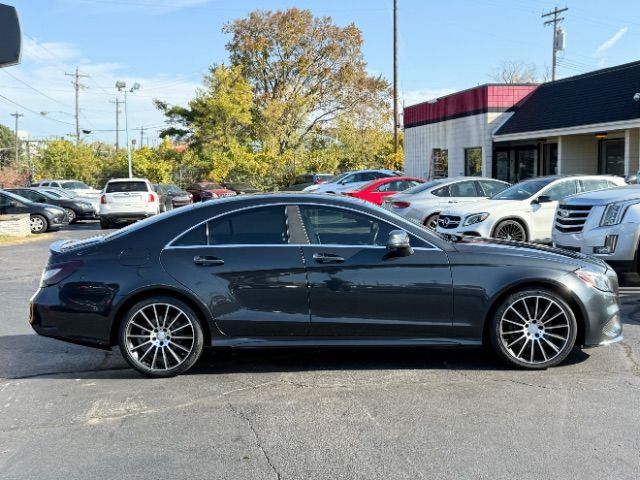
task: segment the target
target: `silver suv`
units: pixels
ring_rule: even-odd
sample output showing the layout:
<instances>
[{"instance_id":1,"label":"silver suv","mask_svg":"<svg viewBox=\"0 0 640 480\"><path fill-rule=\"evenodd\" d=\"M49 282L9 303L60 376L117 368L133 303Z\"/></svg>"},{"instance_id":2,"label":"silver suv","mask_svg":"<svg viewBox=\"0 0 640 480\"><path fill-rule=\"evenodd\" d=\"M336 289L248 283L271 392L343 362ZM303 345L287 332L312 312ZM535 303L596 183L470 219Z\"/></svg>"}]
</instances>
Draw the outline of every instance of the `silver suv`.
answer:
<instances>
[{"instance_id":1,"label":"silver suv","mask_svg":"<svg viewBox=\"0 0 640 480\"><path fill-rule=\"evenodd\" d=\"M618 271L638 271L637 255L639 248L640 226L640 185L632 185L574 195L561 202L556 212L553 231L553 240L554 246L599 257Z\"/></svg>"}]
</instances>

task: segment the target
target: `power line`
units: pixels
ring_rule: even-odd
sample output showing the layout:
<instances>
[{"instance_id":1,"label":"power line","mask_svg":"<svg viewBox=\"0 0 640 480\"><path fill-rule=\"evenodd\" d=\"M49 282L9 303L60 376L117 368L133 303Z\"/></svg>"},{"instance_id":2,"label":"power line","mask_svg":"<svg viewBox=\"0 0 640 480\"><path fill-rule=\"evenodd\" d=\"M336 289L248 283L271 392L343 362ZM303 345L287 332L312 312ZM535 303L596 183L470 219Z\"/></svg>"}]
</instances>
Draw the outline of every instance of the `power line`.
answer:
<instances>
[{"instance_id":1,"label":"power line","mask_svg":"<svg viewBox=\"0 0 640 480\"><path fill-rule=\"evenodd\" d=\"M1 70L15 80L23 84L30 89L51 100L63 106L71 108L71 106L56 99L36 88L26 82L18 77L12 74L6 69Z\"/></svg>"},{"instance_id":2,"label":"power line","mask_svg":"<svg viewBox=\"0 0 640 480\"><path fill-rule=\"evenodd\" d=\"M50 117L42 115L41 112L38 112L30 108L20 104L1 94L0 93L0 97L14 105L36 115L41 116L46 119L67 125L73 125L73 123L66 122Z\"/></svg>"}]
</instances>

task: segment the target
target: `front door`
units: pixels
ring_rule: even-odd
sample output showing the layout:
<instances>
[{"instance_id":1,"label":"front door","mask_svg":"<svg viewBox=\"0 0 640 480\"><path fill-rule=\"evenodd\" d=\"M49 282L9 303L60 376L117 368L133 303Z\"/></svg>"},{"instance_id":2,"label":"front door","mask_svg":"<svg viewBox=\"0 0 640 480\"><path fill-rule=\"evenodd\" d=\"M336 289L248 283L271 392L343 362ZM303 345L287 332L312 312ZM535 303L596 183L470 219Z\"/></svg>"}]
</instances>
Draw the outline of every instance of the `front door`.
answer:
<instances>
[{"instance_id":1,"label":"front door","mask_svg":"<svg viewBox=\"0 0 640 480\"><path fill-rule=\"evenodd\" d=\"M577 192L577 180L567 179L553 185L541 191L539 195L548 197L551 201L544 203L532 203L531 241L550 242L552 237L553 224L558 203L564 198Z\"/></svg>"},{"instance_id":2,"label":"front door","mask_svg":"<svg viewBox=\"0 0 640 480\"><path fill-rule=\"evenodd\" d=\"M384 337L425 338L441 338L449 335L452 324L452 280L447 256L444 252L412 235L413 254L405 256L390 255L386 248L389 232L398 228L369 214L338 207L300 205L300 213L310 244L302 248L304 255L310 289L311 326L310 334L317 337L379 338Z\"/></svg>"},{"instance_id":3,"label":"front door","mask_svg":"<svg viewBox=\"0 0 640 480\"><path fill-rule=\"evenodd\" d=\"M204 223L180 237L162 252L161 261L166 270L178 281L197 295L210 309L218 329L224 334L231 337L273 337L302 336L307 334L310 319L309 313L306 277L300 247L289 242L289 234L284 206L266 206L252 208L230 213Z\"/></svg>"}]
</instances>

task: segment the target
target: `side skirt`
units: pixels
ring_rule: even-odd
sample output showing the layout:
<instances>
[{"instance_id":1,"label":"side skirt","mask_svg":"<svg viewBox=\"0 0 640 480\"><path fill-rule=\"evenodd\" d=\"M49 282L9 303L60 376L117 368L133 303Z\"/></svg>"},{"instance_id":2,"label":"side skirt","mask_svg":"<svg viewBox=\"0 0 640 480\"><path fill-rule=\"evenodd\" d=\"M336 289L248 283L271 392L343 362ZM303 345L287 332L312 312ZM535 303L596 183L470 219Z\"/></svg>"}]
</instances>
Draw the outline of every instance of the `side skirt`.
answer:
<instances>
[{"instance_id":1,"label":"side skirt","mask_svg":"<svg viewBox=\"0 0 640 480\"><path fill-rule=\"evenodd\" d=\"M482 339L425 338L398 338L394 339L366 338L341 339L312 337L303 339L299 338L248 338L212 338L211 348L289 348L350 347L403 347L422 346L443 348L448 347L482 347Z\"/></svg>"}]
</instances>

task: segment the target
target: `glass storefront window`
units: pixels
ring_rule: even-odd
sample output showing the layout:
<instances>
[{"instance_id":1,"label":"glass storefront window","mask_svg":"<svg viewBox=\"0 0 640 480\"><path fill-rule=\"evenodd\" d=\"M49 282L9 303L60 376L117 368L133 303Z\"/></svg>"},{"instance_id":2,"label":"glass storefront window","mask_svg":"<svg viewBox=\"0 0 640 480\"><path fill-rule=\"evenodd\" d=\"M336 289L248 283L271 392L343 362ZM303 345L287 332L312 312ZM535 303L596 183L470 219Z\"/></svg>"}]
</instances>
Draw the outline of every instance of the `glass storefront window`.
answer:
<instances>
[{"instance_id":1,"label":"glass storefront window","mask_svg":"<svg viewBox=\"0 0 640 480\"><path fill-rule=\"evenodd\" d=\"M613 139L611 140L604 140L600 142L599 157L599 170L601 174L606 174L624 176L624 155L625 143L624 139Z\"/></svg>"},{"instance_id":2,"label":"glass storefront window","mask_svg":"<svg viewBox=\"0 0 640 480\"><path fill-rule=\"evenodd\" d=\"M465 148L465 176L482 176L482 147L474 147L472 148Z\"/></svg>"},{"instance_id":3,"label":"glass storefront window","mask_svg":"<svg viewBox=\"0 0 640 480\"><path fill-rule=\"evenodd\" d=\"M517 153L519 168L518 180L521 181L533 177L537 176L537 150L533 149L529 149L525 150L518 150Z\"/></svg>"}]
</instances>

